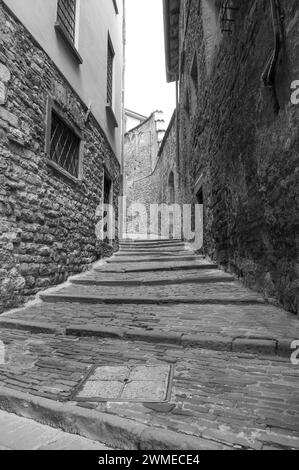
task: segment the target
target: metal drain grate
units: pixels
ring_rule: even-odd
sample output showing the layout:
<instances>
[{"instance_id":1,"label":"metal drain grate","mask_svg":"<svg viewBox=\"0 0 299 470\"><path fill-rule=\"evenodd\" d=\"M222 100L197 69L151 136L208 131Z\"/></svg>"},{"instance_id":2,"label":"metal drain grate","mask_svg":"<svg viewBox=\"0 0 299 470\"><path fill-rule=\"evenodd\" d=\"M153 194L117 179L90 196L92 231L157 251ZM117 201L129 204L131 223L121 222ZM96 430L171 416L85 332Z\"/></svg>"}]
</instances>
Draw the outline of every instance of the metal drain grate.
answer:
<instances>
[{"instance_id":1,"label":"metal drain grate","mask_svg":"<svg viewBox=\"0 0 299 470\"><path fill-rule=\"evenodd\" d=\"M164 402L170 400L173 374L173 367L169 365L131 365L129 366L97 366L93 367L88 375L73 394L72 400L78 401L99 402Z\"/></svg>"}]
</instances>

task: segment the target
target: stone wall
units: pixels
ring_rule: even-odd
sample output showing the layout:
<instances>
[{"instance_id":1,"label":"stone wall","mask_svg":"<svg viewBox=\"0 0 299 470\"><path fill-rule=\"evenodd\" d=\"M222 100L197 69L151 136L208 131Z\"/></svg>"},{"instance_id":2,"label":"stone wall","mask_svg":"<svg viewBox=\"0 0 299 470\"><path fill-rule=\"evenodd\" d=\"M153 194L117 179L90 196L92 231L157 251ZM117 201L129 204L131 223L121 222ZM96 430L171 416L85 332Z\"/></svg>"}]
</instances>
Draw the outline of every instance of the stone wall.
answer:
<instances>
[{"instance_id":1,"label":"stone wall","mask_svg":"<svg viewBox=\"0 0 299 470\"><path fill-rule=\"evenodd\" d=\"M299 107L290 104L291 82L299 79L299 8L297 0L280 0L281 9L283 41L276 68L274 86L265 87L262 78L274 50L273 29L270 5L270 0L232 1L234 19L232 34L222 32L218 15L218 2L211 0L191 0L183 3L185 10L181 15L180 34L181 51L180 102L180 185L186 188L187 198L194 201L196 180L202 179L205 211L205 251L221 265L236 273L250 286L261 292L269 299L274 299L291 311L296 312L298 308L298 276L299 272L298 255L298 183ZM197 67L197 77L194 71L194 63Z\"/></svg>"},{"instance_id":2,"label":"stone wall","mask_svg":"<svg viewBox=\"0 0 299 470\"><path fill-rule=\"evenodd\" d=\"M95 234L96 210L102 199L104 169L110 174L113 181L113 198L116 206L119 189L120 166L104 134L91 113L87 119L86 108L49 58L20 23L0 4L0 261L0 311L17 306L30 296L42 289L65 281L67 277L83 270L108 250L98 242ZM47 166L45 153L47 100L51 96L67 119L82 131L84 144L82 180L76 182Z\"/></svg>"}]
</instances>

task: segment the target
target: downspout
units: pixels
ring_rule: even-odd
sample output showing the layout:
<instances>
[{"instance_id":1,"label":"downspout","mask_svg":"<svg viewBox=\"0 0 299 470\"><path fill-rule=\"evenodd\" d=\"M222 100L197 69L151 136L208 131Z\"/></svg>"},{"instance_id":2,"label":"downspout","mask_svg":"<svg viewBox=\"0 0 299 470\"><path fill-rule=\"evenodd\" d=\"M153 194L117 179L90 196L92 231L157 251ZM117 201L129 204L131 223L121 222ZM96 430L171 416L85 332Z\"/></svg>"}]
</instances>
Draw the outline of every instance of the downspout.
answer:
<instances>
[{"instance_id":1,"label":"downspout","mask_svg":"<svg viewBox=\"0 0 299 470\"><path fill-rule=\"evenodd\" d=\"M275 112L278 112L280 108L277 94L275 86L276 82L276 72L279 56L282 46L283 38L282 27L282 23L283 17L281 13L280 0L270 0L271 8L272 24L274 36L274 49L269 60L265 69L262 75L262 79L264 84L267 88L271 88L275 105Z\"/></svg>"},{"instance_id":2,"label":"downspout","mask_svg":"<svg viewBox=\"0 0 299 470\"><path fill-rule=\"evenodd\" d=\"M121 149L121 192L120 190L121 201L119 205L119 212L120 210L119 219L119 231L118 238L123 238L123 233L125 225L125 205L126 205L124 197L125 196L124 191L125 182L124 179L124 161L125 157L124 152L124 146L125 124L125 78L126 56L126 0L123 0L123 14L122 31L123 53L122 79L122 126Z\"/></svg>"}]
</instances>

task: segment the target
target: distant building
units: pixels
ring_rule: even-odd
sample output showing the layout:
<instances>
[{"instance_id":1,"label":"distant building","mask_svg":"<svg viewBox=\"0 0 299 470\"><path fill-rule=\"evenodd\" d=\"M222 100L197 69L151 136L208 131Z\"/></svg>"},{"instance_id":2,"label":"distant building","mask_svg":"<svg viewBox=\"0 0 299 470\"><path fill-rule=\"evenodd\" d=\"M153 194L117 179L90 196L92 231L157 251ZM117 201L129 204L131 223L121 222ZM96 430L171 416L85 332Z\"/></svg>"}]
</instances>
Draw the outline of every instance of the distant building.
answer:
<instances>
[{"instance_id":1,"label":"distant building","mask_svg":"<svg viewBox=\"0 0 299 470\"><path fill-rule=\"evenodd\" d=\"M129 132L132 129L138 126L147 119L147 116L142 115L138 113L125 109L125 133Z\"/></svg>"},{"instance_id":2,"label":"distant building","mask_svg":"<svg viewBox=\"0 0 299 470\"><path fill-rule=\"evenodd\" d=\"M165 132L165 124L162 111L155 111L149 117L142 121L135 127L126 132L124 143L124 193L127 199L127 205L134 203L143 203L148 208L150 203L156 202L155 197L157 193L153 185L152 176L155 172L159 157L160 148ZM130 232L134 232L134 229L131 225Z\"/></svg>"},{"instance_id":3,"label":"distant building","mask_svg":"<svg viewBox=\"0 0 299 470\"><path fill-rule=\"evenodd\" d=\"M120 186L122 140L123 42L123 0L25 0L5 0L0 3L0 218L0 310L17 305L26 297L47 286L62 282L70 275L81 271L102 255L107 246L98 241L94 230L100 215L95 211L103 201L116 204Z\"/></svg>"}]
</instances>

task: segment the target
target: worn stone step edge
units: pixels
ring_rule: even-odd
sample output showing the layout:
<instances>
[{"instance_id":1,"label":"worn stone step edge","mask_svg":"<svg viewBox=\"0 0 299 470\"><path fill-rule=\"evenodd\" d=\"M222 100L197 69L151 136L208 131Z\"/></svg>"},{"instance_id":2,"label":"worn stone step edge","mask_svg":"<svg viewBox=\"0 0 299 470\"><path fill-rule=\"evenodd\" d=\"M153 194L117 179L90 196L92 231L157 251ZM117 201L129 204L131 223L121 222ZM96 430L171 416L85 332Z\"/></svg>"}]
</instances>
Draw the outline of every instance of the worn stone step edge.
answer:
<instances>
[{"instance_id":1,"label":"worn stone step edge","mask_svg":"<svg viewBox=\"0 0 299 470\"><path fill-rule=\"evenodd\" d=\"M132 420L101 412L81 407L73 403L62 403L4 387L0 387L0 408L5 411L16 414L22 417L32 419L40 423L44 424L103 443L113 448L127 450L215 450L231 447L226 444L222 444L215 441L176 432L162 428L150 427Z\"/></svg>"},{"instance_id":2,"label":"worn stone step edge","mask_svg":"<svg viewBox=\"0 0 299 470\"><path fill-rule=\"evenodd\" d=\"M89 285L100 286L132 286L155 285L163 285L196 283L200 284L205 283L212 283L233 282L236 280L233 276L229 276L207 277L198 277L182 278L178 279L174 278L161 279L149 280L110 280L112 281L106 280L87 279L81 278L73 279L70 281L72 284L89 286Z\"/></svg>"},{"instance_id":3,"label":"worn stone step edge","mask_svg":"<svg viewBox=\"0 0 299 470\"><path fill-rule=\"evenodd\" d=\"M121 268L115 269L110 265L110 269L108 270L104 267L95 268L95 271L106 273L104 272L113 273L146 272L172 271L190 270L215 269L219 269L216 264L203 264L193 264L183 265L163 266L163 264L160 266L156 266L152 267L150 266L146 267L142 266L134 268Z\"/></svg>"},{"instance_id":4,"label":"worn stone step edge","mask_svg":"<svg viewBox=\"0 0 299 470\"><path fill-rule=\"evenodd\" d=\"M156 305L165 304L193 304L204 305L208 304L213 305L258 305L265 304L264 299L257 299L247 298L239 299L231 298L225 299L205 298L207 299L183 297L171 298L143 297L104 297L87 295L89 296L80 295L52 293L54 294L40 294L40 299L47 303L64 302L82 303L91 304L141 304L158 304Z\"/></svg>"},{"instance_id":5,"label":"worn stone step edge","mask_svg":"<svg viewBox=\"0 0 299 470\"><path fill-rule=\"evenodd\" d=\"M250 336L238 337L218 335L209 336L202 334L193 334L195 335L167 332L158 329L145 331L139 328L124 328L87 325L83 327L75 325L71 325L65 328L54 326L50 327L46 324L13 319L9 320L4 320L0 319L0 328L23 330L38 334L63 334L67 336L109 338L128 340L135 340L153 343L177 344L187 348L192 348L216 350L223 350L231 352L245 352L269 354L284 357L290 357L292 352L291 343L297 338L275 338L271 337L265 338Z\"/></svg>"},{"instance_id":6,"label":"worn stone step edge","mask_svg":"<svg viewBox=\"0 0 299 470\"><path fill-rule=\"evenodd\" d=\"M164 239L149 240L145 239L135 240L126 240L120 239L119 242L120 245L131 245L135 246L144 245L162 245L167 244L172 245L181 244L185 244L184 240L180 240L179 238L162 238Z\"/></svg>"},{"instance_id":7,"label":"worn stone step edge","mask_svg":"<svg viewBox=\"0 0 299 470\"><path fill-rule=\"evenodd\" d=\"M127 264L128 263L140 263L145 262L149 263L166 262L170 262L172 261L176 262L181 261L194 261L198 259L195 255L185 256L175 255L171 257L157 257L153 258L149 257L139 258L134 259L132 255L132 257L114 257L106 260L107 264L123 263Z\"/></svg>"},{"instance_id":8,"label":"worn stone step edge","mask_svg":"<svg viewBox=\"0 0 299 470\"><path fill-rule=\"evenodd\" d=\"M135 340L153 343L163 343L180 345L186 348L204 349L220 351L237 352L247 352L268 355L275 355L283 357L289 357L292 351L291 344L294 339L287 339L283 338L279 339L252 336L244 337L237 337L218 335L209 336L196 334L193 335L167 332L160 330L145 331L140 329L109 327L100 327L86 326L83 328L80 326L70 326L65 329L66 336L85 337L107 337L126 340Z\"/></svg>"},{"instance_id":9,"label":"worn stone step edge","mask_svg":"<svg viewBox=\"0 0 299 470\"><path fill-rule=\"evenodd\" d=\"M0 328L16 329L20 330L29 331L33 333L52 334L57 334L59 331L56 325L51 325L40 322L26 321L15 319L8 319L7 317L3 318L0 317Z\"/></svg>"},{"instance_id":10,"label":"worn stone step edge","mask_svg":"<svg viewBox=\"0 0 299 470\"><path fill-rule=\"evenodd\" d=\"M151 257L158 258L164 256L162 257L183 256L191 256L191 255L195 256L195 253L191 251L180 250L174 251L175 250L169 251L165 250L157 252L149 251L126 251L120 250L113 255L117 258L122 257Z\"/></svg>"}]
</instances>

